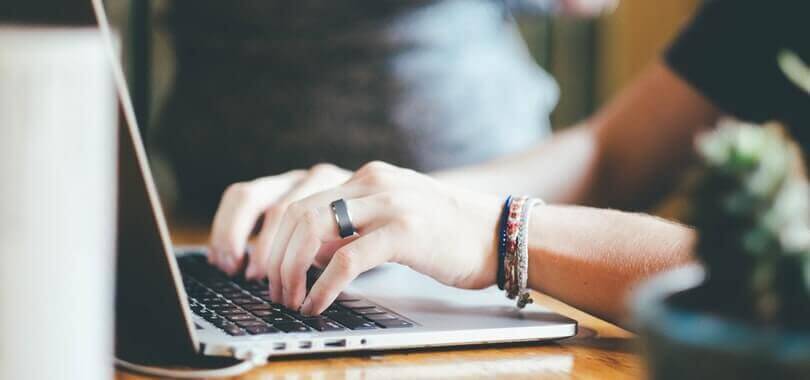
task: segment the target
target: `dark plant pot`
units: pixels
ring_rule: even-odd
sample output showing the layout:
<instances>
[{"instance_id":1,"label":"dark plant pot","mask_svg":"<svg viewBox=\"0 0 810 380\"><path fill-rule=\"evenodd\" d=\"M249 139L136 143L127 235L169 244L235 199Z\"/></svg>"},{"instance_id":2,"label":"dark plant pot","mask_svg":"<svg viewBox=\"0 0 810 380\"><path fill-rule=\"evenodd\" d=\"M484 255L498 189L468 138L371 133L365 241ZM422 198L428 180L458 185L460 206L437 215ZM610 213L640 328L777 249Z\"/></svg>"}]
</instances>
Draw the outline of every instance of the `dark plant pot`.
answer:
<instances>
[{"instance_id":1,"label":"dark plant pot","mask_svg":"<svg viewBox=\"0 0 810 380\"><path fill-rule=\"evenodd\" d=\"M642 285L633 298L633 311L651 379L810 379L810 334L806 331L800 333L752 325L702 311L713 309L712 304L725 302L717 297L704 297L703 287L704 272L699 266L688 266L657 275ZM682 307L684 303L695 306Z\"/></svg>"}]
</instances>

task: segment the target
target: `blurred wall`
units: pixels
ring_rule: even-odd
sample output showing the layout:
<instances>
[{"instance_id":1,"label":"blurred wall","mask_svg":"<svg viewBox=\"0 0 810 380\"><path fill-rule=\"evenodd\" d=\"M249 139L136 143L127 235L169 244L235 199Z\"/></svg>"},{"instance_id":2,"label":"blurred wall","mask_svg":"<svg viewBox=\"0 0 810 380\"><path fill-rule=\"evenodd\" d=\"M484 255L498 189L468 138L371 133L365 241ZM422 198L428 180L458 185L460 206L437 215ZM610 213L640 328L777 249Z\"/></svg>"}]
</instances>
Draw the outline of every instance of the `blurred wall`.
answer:
<instances>
[{"instance_id":1,"label":"blurred wall","mask_svg":"<svg viewBox=\"0 0 810 380\"><path fill-rule=\"evenodd\" d=\"M657 58L686 21L691 17L701 0L622 0L614 13L602 19L597 25L596 42L596 55L597 59L595 96L598 104L604 102L629 81L652 60Z\"/></svg>"},{"instance_id":2,"label":"blurred wall","mask_svg":"<svg viewBox=\"0 0 810 380\"><path fill-rule=\"evenodd\" d=\"M629 81L652 60L657 58L684 22L688 20L702 0L621 0L619 7L611 14L592 20L550 16L518 17L522 32L530 49L540 65L557 77L561 90L561 98L553 117L554 126L558 127L570 125L590 115L595 109ZM169 38L162 21L169 0L151 0L153 11L151 87L152 96L151 109L153 116L159 111L173 74L173 58ZM106 0L113 20L123 31L129 28L127 12L132 0Z\"/></svg>"}]
</instances>

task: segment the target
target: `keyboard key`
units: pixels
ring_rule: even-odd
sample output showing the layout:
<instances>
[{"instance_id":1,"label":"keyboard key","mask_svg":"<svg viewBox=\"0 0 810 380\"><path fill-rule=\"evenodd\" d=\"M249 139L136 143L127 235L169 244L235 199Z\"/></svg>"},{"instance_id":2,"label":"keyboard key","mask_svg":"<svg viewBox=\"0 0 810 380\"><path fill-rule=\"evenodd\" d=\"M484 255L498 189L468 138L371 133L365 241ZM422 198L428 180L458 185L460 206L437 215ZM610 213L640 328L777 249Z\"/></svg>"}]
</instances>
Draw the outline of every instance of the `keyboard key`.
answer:
<instances>
[{"instance_id":1,"label":"keyboard key","mask_svg":"<svg viewBox=\"0 0 810 380\"><path fill-rule=\"evenodd\" d=\"M345 301L339 302L341 306L351 309L373 308L377 305L375 305L366 301L360 300L356 301Z\"/></svg>"},{"instance_id":2,"label":"keyboard key","mask_svg":"<svg viewBox=\"0 0 810 380\"><path fill-rule=\"evenodd\" d=\"M237 325L244 328L251 327L262 326L266 326L268 325L264 322L256 319L251 319L253 320L249 320L235 321Z\"/></svg>"},{"instance_id":3,"label":"keyboard key","mask_svg":"<svg viewBox=\"0 0 810 380\"><path fill-rule=\"evenodd\" d=\"M310 328L301 323L295 322L288 323L283 323L273 324L273 327L285 332L289 333L302 332L306 332L310 331Z\"/></svg>"},{"instance_id":4,"label":"keyboard key","mask_svg":"<svg viewBox=\"0 0 810 380\"><path fill-rule=\"evenodd\" d=\"M250 292L258 291L257 292L263 291L267 291L268 290L268 286L269 285L256 282L252 282L242 286L242 288Z\"/></svg>"},{"instance_id":5,"label":"keyboard key","mask_svg":"<svg viewBox=\"0 0 810 380\"><path fill-rule=\"evenodd\" d=\"M239 308L235 307L231 307L229 308L217 311L217 312L222 315L227 316L243 314L247 314L245 311Z\"/></svg>"},{"instance_id":6,"label":"keyboard key","mask_svg":"<svg viewBox=\"0 0 810 380\"><path fill-rule=\"evenodd\" d=\"M301 314L295 311L289 310L290 309L286 309L282 312L285 314L286 314L295 319L300 320L308 317Z\"/></svg>"},{"instance_id":7,"label":"keyboard key","mask_svg":"<svg viewBox=\"0 0 810 380\"><path fill-rule=\"evenodd\" d=\"M269 311L273 310L272 306L270 304L262 303L259 303L255 304L248 304L243 306L245 310L254 311Z\"/></svg>"},{"instance_id":8,"label":"keyboard key","mask_svg":"<svg viewBox=\"0 0 810 380\"><path fill-rule=\"evenodd\" d=\"M352 312L348 310L340 307L336 305L331 305L322 313L323 315L338 314L343 314L350 313Z\"/></svg>"},{"instance_id":9,"label":"keyboard key","mask_svg":"<svg viewBox=\"0 0 810 380\"><path fill-rule=\"evenodd\" d=\"M319 331L337 331L344 330L344 328L335 322L328 319L324 317L318 317L305 319L302 321L307 325Z\"/></svg>"},{"instance_id":10,"label":"keyboard key","mask_svg":"<svg viewBox=\"0 0 810 380\"><path fill-rule=\"evenodd\" d=\"M413 327L412 323L403 320L397 319L389 319L385 320L380 320L375 322L382 327L389 328L398 328Z\"/></svg>"},{"instance_id":11,"label":"keyboard key","mask_svg":"<svg viewBox=\"0 0 810 380\"><path fill-rule=\"evenodd\" d=\"M374 323L370 322L366 322L359 325L357 325L350 329L355 330L364 330L377 329L378 327Z\"/></svg>"},{"instance_id":12,"label":"keyboard key","mask_svg":"<svg viewBox=\"0 0 810 380\"><path fill-rule=\"evenodd\" d=\"M224 292L239 292L241 293L242 291L240 287L232 283L228 282L215 282L217 283L212 283L210 287L214 290L221 293Z\"/></svg>"},{"instance_id":13,"label":"keyboard key","mask_svg":"<svg viewBox=\"0 0 810 380\"><path fill-rule=\"evenodd\" d=\"M232 321L240 321L253 320L256 318L246 313L243 314L240 314L228 316L228 318Z\"/></svg>"},{"instance_id":14,"label":"keyboard key","mask_svg":"<svg viewBox=\"0 0 810 380\"><path fill-rule=\"evenodd\" d=\"M223 331L232 336L241 336L246 335L246 331L241 328L235 325L231 326L230 326L223 328Z\"/></svg>"},{"instance_id":15,"label":"keyboard key","mask_svg":"<svg viewBox=\"0 0 810 380\"><path fill-rule=\"evenodd\" d=\"M369 322L364 319L357 316L346 314L336 314L329 317L346 327L353 330L372 329L377 328L373 323Z\"/></svg>"},{"instance_id":16,"label":"keyboard key","mask_svg":"<svg viewBox=\"0 0 810 380\"><path fill-rule=\"evenodd\" d=\"M240 305L260 304L263 302L250 297L239 297L237 298L231 298L231 301L236 304L242 306Z\"/></svg>"},{"instance_id":17,"label":"keyboard key","mask_svg":"<svg viewBox=\"0 0 810 380\"><path fill-rule=\"evenodd\" d=\"M276 313L269 316L262 317L263 320L269 323L273 324L289 322L296 322L294 321L296 320L289 316L281 314Z\"/></svg>"},{"instance_id":18,"label":"keyboard key","mask_svg":"<svg viewBox=\"0 0 810 380\"><path fill-rule=\"evenodd\" d=\"M228 326L235 326L235 324L223 318L217 317L218 318L213 318L208 320L210 323L219 328L224 328Z\"/></svg>"},{"instance_id":19,"label":"keyboard key","mask_svg":"<svg viewBox=\"0 0 810 380\"><path fill-rule=\"evenodd\" d=\"M259 317L263 317L270 316L274 314L274 311L270 310L251 310L251 313Z\"/></svg>"},{"instance_id":20,"label":"keyboard key","mask_svg":"<svg viewBox=\"0 0 810 380\"><path fill-rule=\"evenodd\" d=\"M367 316L373 314L383 314L387 312L383 310L376 307L371 308L357 309L353 311L359 314Z\"/></svg>"},{"instance_id":21,"label":"keyboard key","mask_svg":"<svg viewBox=\"0 0 810 380\"><path fill-rule=\"evenodd\" d=\"M246 329L250 334L255 335L268 334L277 333L281 331L277 329L270 326L254 326L246 327Z\"/></svg>"},{"instance_id":22,"label":"keyboard key","mask_svg":"<svg viewBox=\"0 0 810 380\"><path fill-rule=\"evenodd\" d=\"M211 310L203 309L204 310L197 311L196 314L204 318L215 317L217 316L215 312Z\"/></svg>"},{"instance_id":23,"label":"keyboard key","mask_svg":"<svg viewBox=\"0 0 810 380\"><path fill-rule=\"evenodd\" d=\"M204 298L213 298L217 297L216 294L209 290L204 288L199 289L192 292L188 292L188 296L189 295L195 298L199 301L200 301Z\"/></svg>"},{"instance_id":24,"label":"keyboard key","mask_svg":"<svg viewBox=\"0 0 810 380\"><path fill-rule=\"evenodd\" d=\"M365 317L373 321L389 320L393 319L397 319L397 316L394 315L389 313L383 313L385 314L380 314L366 315Z\"/></svg>"}]
</instances>

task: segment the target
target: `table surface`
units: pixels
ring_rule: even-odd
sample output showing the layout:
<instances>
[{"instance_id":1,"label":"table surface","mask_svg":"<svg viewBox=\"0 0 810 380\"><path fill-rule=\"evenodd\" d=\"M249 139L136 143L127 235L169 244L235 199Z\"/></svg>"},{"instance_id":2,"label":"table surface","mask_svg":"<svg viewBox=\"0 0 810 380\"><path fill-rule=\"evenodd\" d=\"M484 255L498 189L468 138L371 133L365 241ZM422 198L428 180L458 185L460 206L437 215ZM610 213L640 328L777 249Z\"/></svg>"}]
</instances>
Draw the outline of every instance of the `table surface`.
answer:
<instances>
[{"instance_id":1,"label":"table surface","mask_svg":"<svg viewBox=\"0 0 810 380\"><path fill-rule=\"evenodd\" d=\"M578 310L552 298L535 292L534 302L579 321L579 332L576 337L556 342L552 342L485 347L422 350L403 352L361 353L331 357L322 356L293 359L278 359L237 378L242 379L464 379L488 378L520 379L524 378L575 379L637 379L643 376L642 362L637 352L637 342L633 334L621 328ZM204 244L207 239L207 229L198 227L174 228L172 235L175 244ZM115 377L120 380L149 379L118 370Z\"/></svg>"}]
</instances>

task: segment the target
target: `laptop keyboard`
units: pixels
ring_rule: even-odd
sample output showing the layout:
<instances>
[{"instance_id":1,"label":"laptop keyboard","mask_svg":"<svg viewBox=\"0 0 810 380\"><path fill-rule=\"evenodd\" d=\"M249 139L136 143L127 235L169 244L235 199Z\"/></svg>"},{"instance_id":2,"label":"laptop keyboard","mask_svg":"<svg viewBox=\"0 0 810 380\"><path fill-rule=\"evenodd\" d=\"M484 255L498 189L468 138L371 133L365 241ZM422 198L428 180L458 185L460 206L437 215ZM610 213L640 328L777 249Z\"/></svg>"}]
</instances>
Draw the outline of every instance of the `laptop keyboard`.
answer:
<instances>
[{"instance_id":1,"label":"laptop keyboard","mask_svg":"<svg viewBox=\"0 0 810 380\"><path fill-rule=\"evenodd\" d=\"M189 254L178 259L191 310L196 314L231 336L257 335L282 333L323 332L350 330L371 330L383 328L406 328L415 326L399 315L358 297L341 294L334 303L319 316L304 316L279 304L270 302L267 281L247 281L241 277L231 278L208 264L203 254Z\"/></svg>"}]
</instances>

